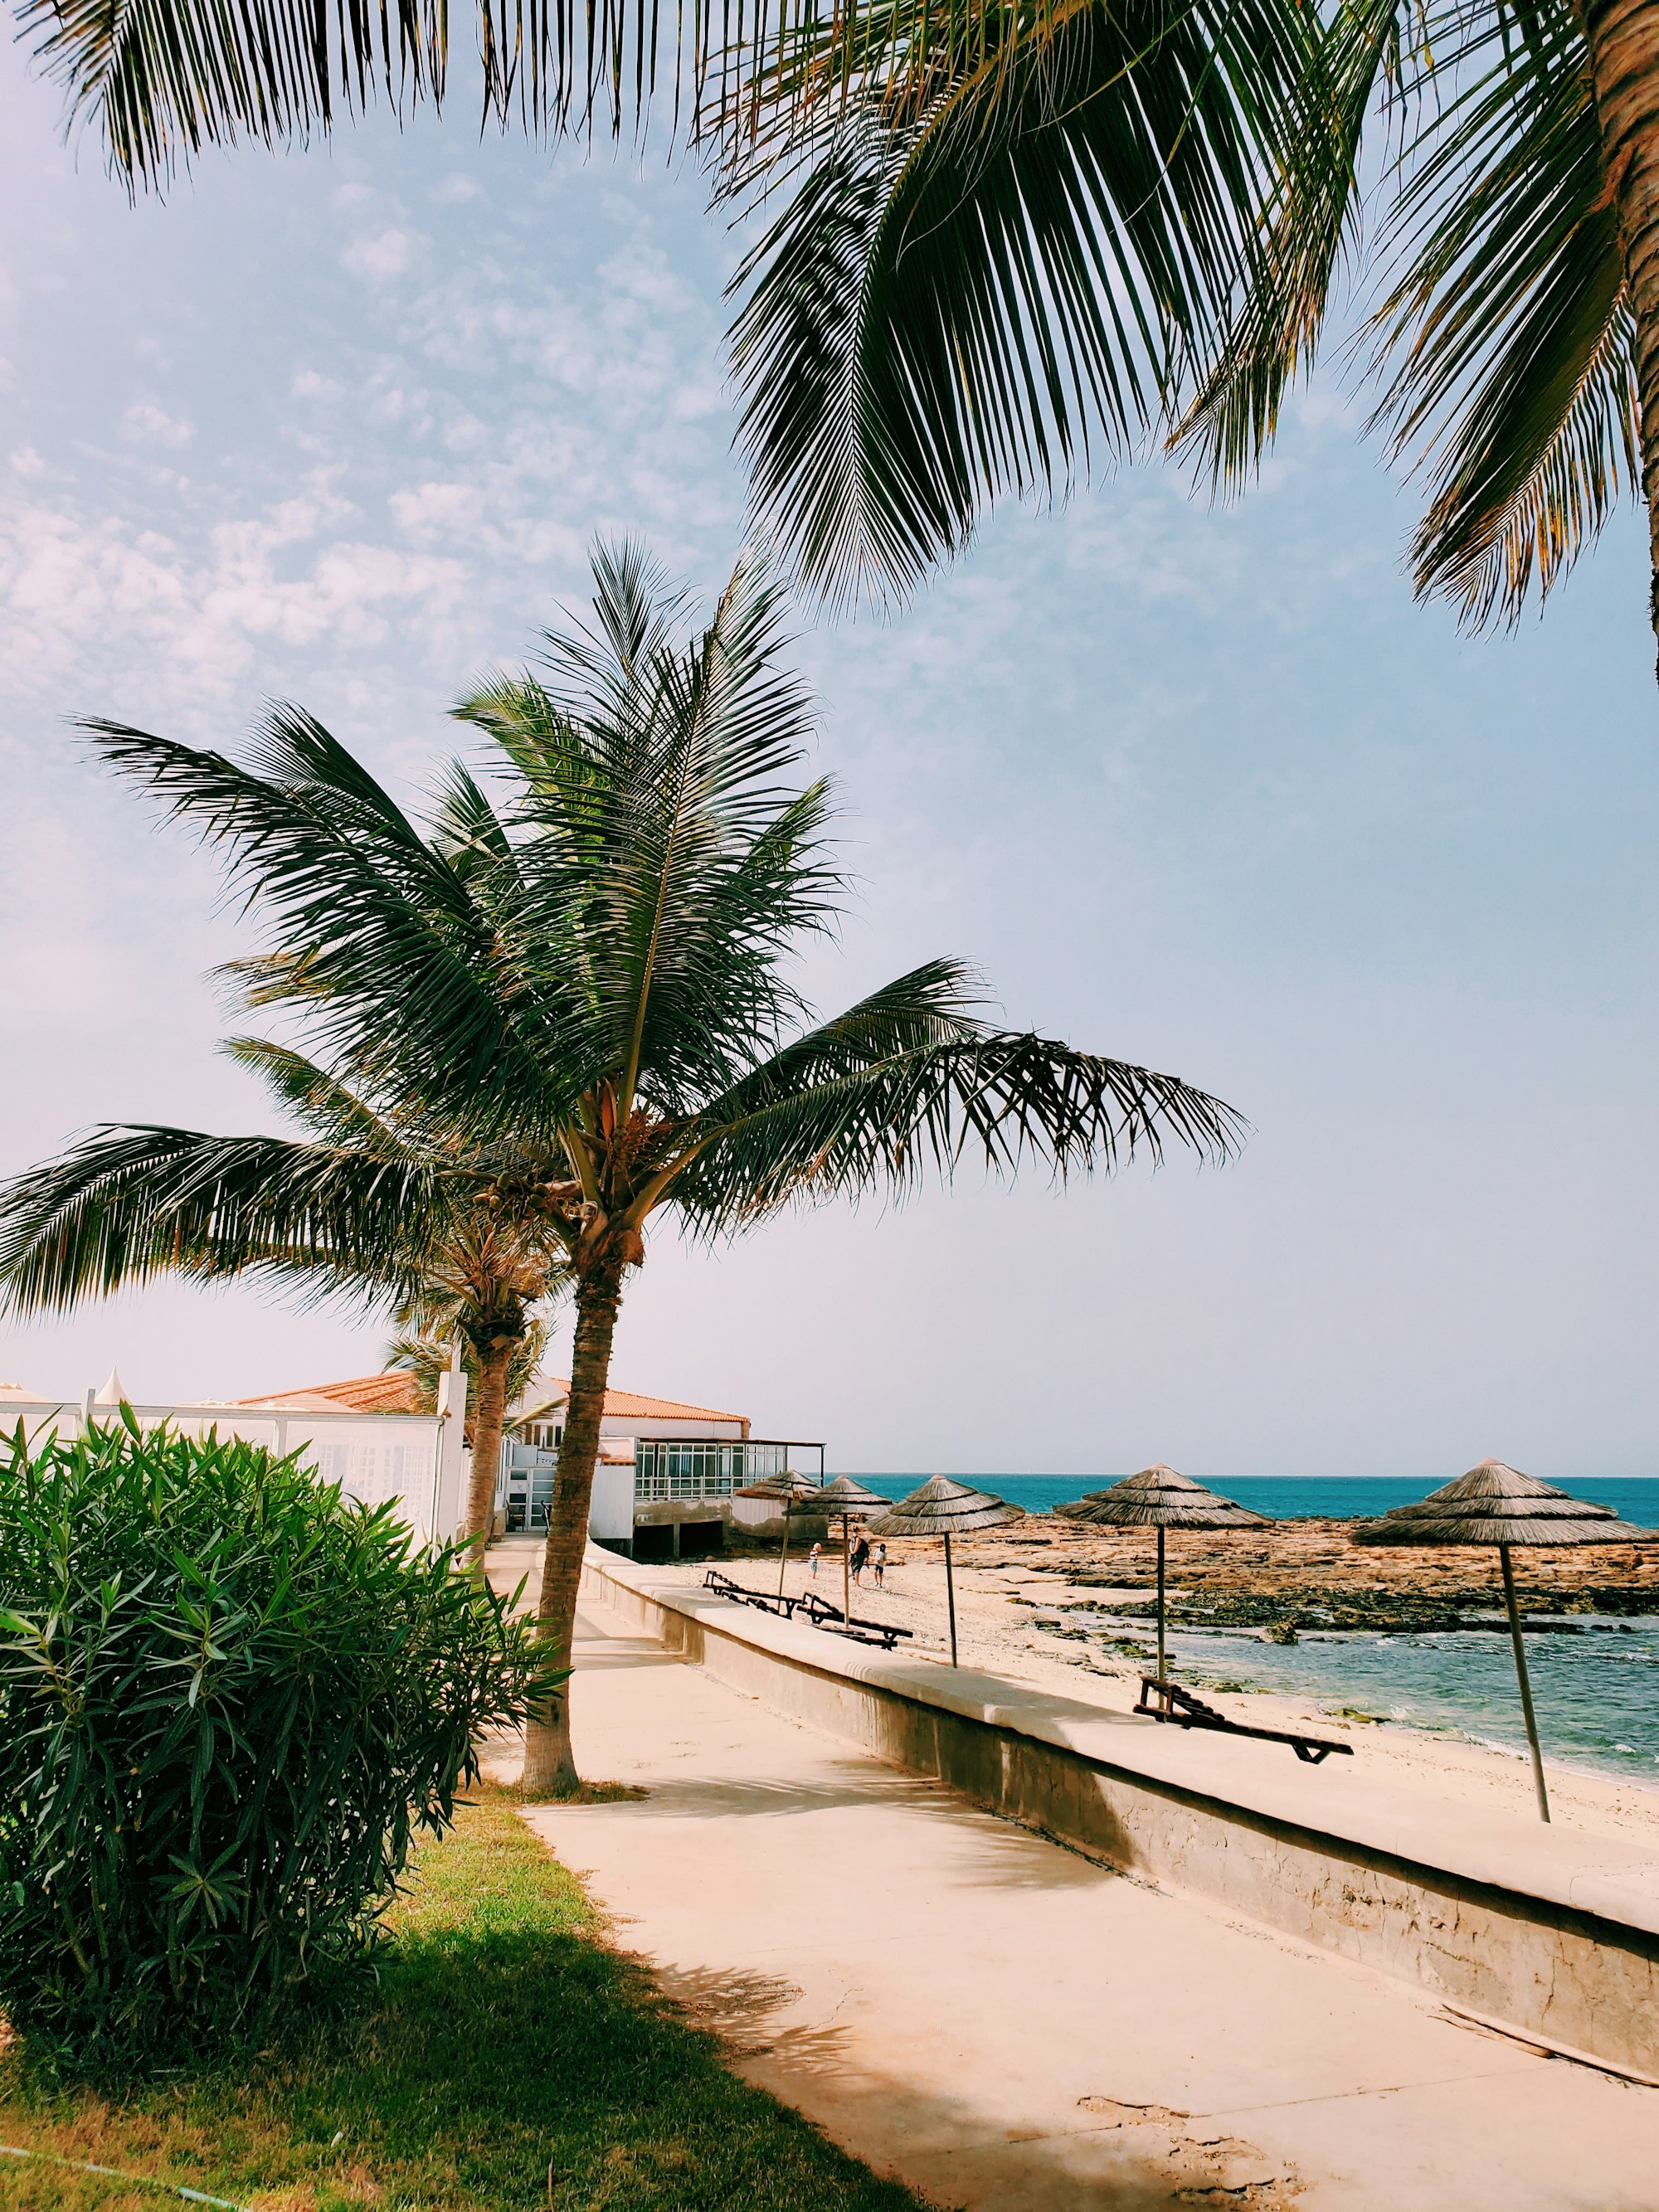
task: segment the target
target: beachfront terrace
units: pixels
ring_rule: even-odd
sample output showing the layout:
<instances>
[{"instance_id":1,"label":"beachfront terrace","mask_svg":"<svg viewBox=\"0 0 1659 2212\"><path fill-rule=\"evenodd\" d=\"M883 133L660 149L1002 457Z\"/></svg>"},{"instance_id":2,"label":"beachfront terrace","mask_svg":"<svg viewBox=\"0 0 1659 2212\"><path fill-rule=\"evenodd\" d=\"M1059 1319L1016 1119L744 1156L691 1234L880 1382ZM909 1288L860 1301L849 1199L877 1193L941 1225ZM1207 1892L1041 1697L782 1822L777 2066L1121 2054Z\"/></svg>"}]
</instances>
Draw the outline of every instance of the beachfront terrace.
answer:
<instances>
[{"instance_id":1,"label":"beachfront terrace","mask_svg":"<svg viewBox=\"0 0 1659 2212\"><path fill-rule=\"evenodd\" d=\"M639 1503L678 1499L728 1499L738 1488L789 1473L794 1465L792 1455L810 1451L818 1455L815 1473L822 1479L823 1444L791 1440L753 1439L740 1443L714 1443L659 1437L640 1437L635 1442L635 1497Z\"/></svg>"},{"instance_id":2,"label":"beachfront terrace","mask_svg":"<svg viewBox=\"0 0 1659 2212\"><path fill-rule=\"evenodd\" d=\"M658 1549L663 1556L681 1557L683 1549L702 1554L720 1549L732 1516L732 1495L758 1482L802 1469L823 1480L824 1449L823 1441L757 1438L738 1439L643 1435L602 1440L591 1513L591 1532L596 1540L623 1552ZM504 1534L533 1534L546 1528L556 1480L557 1449L504 1439L498 1503ZM641 1530L665 1531L640 1543Z\"/></svg>"}]
</instances>

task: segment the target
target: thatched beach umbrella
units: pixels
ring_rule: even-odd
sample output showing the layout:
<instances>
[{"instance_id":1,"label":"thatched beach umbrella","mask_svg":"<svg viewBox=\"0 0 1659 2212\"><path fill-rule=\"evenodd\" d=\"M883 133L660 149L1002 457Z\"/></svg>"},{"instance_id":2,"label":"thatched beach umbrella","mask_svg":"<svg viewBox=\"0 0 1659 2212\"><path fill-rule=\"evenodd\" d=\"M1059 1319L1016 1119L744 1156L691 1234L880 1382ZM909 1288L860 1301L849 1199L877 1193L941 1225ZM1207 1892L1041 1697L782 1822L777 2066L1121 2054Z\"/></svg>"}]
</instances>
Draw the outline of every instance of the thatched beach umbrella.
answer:
<instances>
[{"instance_id":1,"label":"thatched beach umbrella","mask_svg":"<svg viewBox=\"0 0 1659 2212\"><path fill-rule=\"evenodd\" d=\"M791 1514L842 1518L843 1553L843 1620L850 1619L850 1523L854 1519L865 1520L884 1512L889 1502L844 1475L825 1485L812 1488L808 1497L792 1503L786 1510Z\"/></svg>"},{"instance_id":2,"label":"thatched beach umbrella","mask_svg":"<svg viewBox=\"0 0 1659 2212\"><path fill-rule=\"evenodd\" d=\"M1268 1518L1209 1490L1161 1462L1111 1486L1086 1511L1075 1510L1073 1517L1085 1523L1126 1527L1154 1527L1157 1531L1157 1626L1158 1679L1165 1677L1165 1531L1170 1528L1209 1531L1258 1528L1268 1525Z\"/></svg>"},{"instance_id":3,"label":"thatched beach umbrella","mask_svg":"<svg viewBox=\"0 0 1659 2212\"><path fill-rule=\"evenodd\" d=\"M820 1495L820 1485L793 1471L763 1478L733 1492L733 1497L776 1503L782 1520L783 1534L781 1552L779 1595L783 1594L789 1530L789 1516L799 1500Z\"/></svg>"},{"instance_id":4,"label":"thatched beach umbrella","mask_svg":"<svg viewBox=\"0 0 1659 2212\"><path fill-rule=\"evenodd\" d=\"M1551 1818L1510 1557L1512 1546L1547 1547L1654 1540L1656 1533L1622 1522L1612 1509L1575 1498L1491 1458L1419 1502L1400 1506L1350 1531L1355 1544L1389 1547L1477 1546L1498 1547L1522 1711L1531 1756L1540 1817L1547 1823Z\"/></svg>"},{"instance_id":5,"label":"thatched beach umbrella","mask_svg":"<svg viewBox=\"0 0 1659 2212\"><path fill-rule=\"evenodd\" d=\"M951 1548L951 1534L978 1532L1025 1517L1024 1510L990 1494L971 1488L938 1474L866 1527L866 1534L879 1537L942 1536L944 1540L951 1665L957 1665L957 1640Z\"/></svg>"},{"instance_id":6,"label":"thatched beach umbrella","mask_svg":"<svg viewBox=\"0 0 1659 2212\"><path fill-rule=\"evenodd\" d=\"M1068 1518L1087 1520L1092 1509L1103 1502L1110 1495L1108 1488L1084 1494L1076 1499L1056 1504L1051 1510L1053 1514Z\"/></svg>"}]
</instances>

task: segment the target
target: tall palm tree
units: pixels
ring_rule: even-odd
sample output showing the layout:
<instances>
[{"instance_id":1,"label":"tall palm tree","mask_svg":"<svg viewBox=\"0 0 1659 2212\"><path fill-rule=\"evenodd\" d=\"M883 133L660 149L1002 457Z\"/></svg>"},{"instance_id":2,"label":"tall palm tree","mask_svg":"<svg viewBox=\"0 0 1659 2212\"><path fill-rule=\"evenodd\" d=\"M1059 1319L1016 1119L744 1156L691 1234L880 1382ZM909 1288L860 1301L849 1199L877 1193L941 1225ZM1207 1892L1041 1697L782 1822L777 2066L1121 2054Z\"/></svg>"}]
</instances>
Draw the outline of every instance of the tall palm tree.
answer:
<instances>
[{"instance_id":1,"label":"tall palm tree","mask_svg":"<svg viewBox=\"0 0 1659 2212\"><path fill-rule=\"evenodd\" d=\"M1063 490L1096 464L1170 437L1218 488L1245 482L1275 428L1285 387L1308 367L1347 275L1377 288L1360 356L1382 387L1374 422L1430 480L1430 502L1411 552L1419 592L1447 594L1470 623L1509 619L1563 577L1626 486L1642 489L1659 580L1659 58L1653 0L1342 0L1312 14L1290 5L1241 30L1268 58L1255 73L1201 74L1206 50L1225 59L1233 21L1107 9L1103 2L994 15L1008 37L966 39L952 55L937 29L919 66L914 32L937 0L901 0L866 12L867 37L852 67L838 27L804 38L751 141L728 165L726 194L770 218L738 277L734 350L759 511L822 592L907 587L964 542L982 508L1005 492ZM1204 196L1231 142L1244 172L1206 227ZM1158 256L1183 219L1212 252L1165 266ZM1143 201L1117 184L1146 117ZM1230 143L1207 112L1236 83L1243 123ZM1297 22L1309 30L1297 82Z\"/></svg>"},{"instance_id":2,"label":"tall palm tree","mask_svg":"<svg viewBox=\"0 0 1659 2212\"><path fill-rule=\"evenodd\" d=\"M492 1224L502 1254L541 1272L502 1277L475 1338L487 1373L521 1335L526 1312L567 1267L576 1307L572 1377L539 1601L542 1633L568 1662L613 1334L627 1272L644 1260L646 1224L666 1206L691 1234L715 1239L755 1225L793 1203L912 1188L930 1165L948 1175L966 1151L1010 1173L1030 1154L1063 1173L1178 1143L1220 1160L1242 1132L1233 1110L1176 1079L984 1022L972 975L957 961L929 962L824 1024L810 1021L785 963L833 921L841 882L826 854L827 787L786 786L811 724L807 695L781 663L781 595L757 562L741 562L706 628L635 550L598 554L593 623L549 635L538 672L489 684L457 711L489 739L495 796L462 765L449 769L424 832L324 729L292 708L276 712L244 763L108 722L88 725L99 750L213 839L271 945L234 971L250 1000L299 1020L317 1058L289 1064L271 1047L244 1048L321 1131L319 1145L119 1131L20 1180L0 1200L0 1276L15 1308L52 1307L157 1273L296 1272L307 1285L426 1279L433 1254ZM570 1768L563 1707L532 1727L526 1778L542 1785ZM492 1414L482 1389L475 1470Z\"/></svg>"},{"instance_id":3,"label":"tall palm tree","mask_svg":"<svg viewBox=\"0 0 1659 2212\"><path fill-rule=\"evenodd\" d=\"M792 1204L913 1188L930 1165L948 1175L967 1150L1007 1172L1031 1154L1063 1173L1175 1140L1218 1160L1238 1141L1232 1109L1174 1079L983 1022L975 980L960 962L937 960L898 978L827 1023L810 1020L785 964L804 940L830 927L842 885L824 848L829 794L822 781L793 791L779 780L800 757L811 719L805 691L779 664L781 598L759 563L740 561L709 626L681 641L682 599L632 548L597 556L593 623L546 637L540 672L492 683L457 709L514 761L524 781L516 819L479 832L502 865L502 906L549 933L543 977L571 993L542 1034L559 1070L558 1137L568 1169L543 1195L566 1227L576 1281L572 1376L539 1599L544 1631L568 1664L613 1335L628 1270L644 1261L646 1225L666 1208L693 1237L720 1237L755 1226ZM564 1706L530 1728L526 1783L544 1788L574 1773Z\"/></svg>"}]
</instances>

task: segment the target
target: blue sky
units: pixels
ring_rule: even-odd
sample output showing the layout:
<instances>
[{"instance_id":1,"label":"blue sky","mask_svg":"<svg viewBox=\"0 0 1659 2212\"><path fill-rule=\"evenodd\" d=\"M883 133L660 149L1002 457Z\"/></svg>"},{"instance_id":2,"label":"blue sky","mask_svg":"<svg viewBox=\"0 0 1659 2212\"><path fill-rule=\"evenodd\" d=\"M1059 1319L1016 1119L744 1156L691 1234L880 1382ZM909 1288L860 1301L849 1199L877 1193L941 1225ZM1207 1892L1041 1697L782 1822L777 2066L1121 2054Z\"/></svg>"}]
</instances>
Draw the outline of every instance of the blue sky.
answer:
<instances>
[{"instance_id":1,"label":"blue sky","mask_svg":"<svg viewBox=\"0 0 1659 2212\"><path fill-rule=\"evenodd\" d=\"M1039 1182L788 1220L725 1255L686 1251L660 1231L625 1307L615 1373L623 1385L750 1412L764 1432L827 1437L832 1467L1120 1473L1160 1457L1196 1474L1455 1474L1490 1451L1546 1476L1654 1473L1655 697L1639 530L1626 517L1540 625L1475 641L1411 599L1399 567L1413 500L1358 436L1359 408L1325 380L1301 403L1256 493L1218 512L1156 467L1103 483L1056 514L1013 507L902 615L823 626L805 610L798 651L824 702L818 763L839 777L857 895L840 945L814 956L810 983L826 1008L937 951L977 959L1012 1021L1183 1074L1234 1101L1257 1132L1243 1160L1217 1175L1181 1163L1055 1194ZM239 943L207 859L84 761L64 716L109 713L200 742L232 743L269 696L300 698L410 796L455 738L447 702L580 593L592 534L632 530L702 589L719 585L744 527L720 338L732 240L705 217L696 176L479 139L463 112L398 137L381 123L304 155L213 159L165 204L130 209L9 49L0 70L0 1171L18 1170L101 1118L254 1129L270 1116L212 1048L225 1023L203 972ZM238 1395L378 1366L382 1324L171 1287L0 1335L0 1376L72 1394L117 1361L136 1396Z\"/></svg>"}]
</instances>

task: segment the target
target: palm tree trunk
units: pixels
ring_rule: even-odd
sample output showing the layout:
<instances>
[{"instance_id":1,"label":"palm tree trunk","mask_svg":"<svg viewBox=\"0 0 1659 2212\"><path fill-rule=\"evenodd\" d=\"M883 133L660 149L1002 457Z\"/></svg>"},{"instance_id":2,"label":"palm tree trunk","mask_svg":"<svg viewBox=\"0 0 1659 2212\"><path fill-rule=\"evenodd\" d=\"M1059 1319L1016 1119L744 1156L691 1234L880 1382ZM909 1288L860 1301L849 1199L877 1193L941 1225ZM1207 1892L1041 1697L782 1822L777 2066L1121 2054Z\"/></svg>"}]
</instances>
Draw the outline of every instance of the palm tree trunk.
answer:
<instances>
[{"instance_id":1,"label":"palm tree trunk","mask_svg":"<svg viewBox=\"0 0 1659 2212\"><path fill-rule=\"evenodd\" d=\"M570 1389L544 1554L537 1634L553 1647L554 1662L562 1668L570 1665L579 1586L587 1535L592 1488L600 1437L615 1323L620 1303L622 1262L608 1258L596 1262L580 1276L575 1300L576 1319ZM570 1742L568 1688L550 1711L532 1716L527 1724L522 1787L540 1792L577 1781Z\"/></svg>"},{"instance_id":2,"label":"palm tree trunk","mask_svg":"<svg viewBox=\"0 0 1659 2212\"><path fill-rule=\"evenodd\" d=\"M1581 0L1607 191L1618 215L1629 295L1634 316L1644 493L1650 517L1651 621L1659 634L1659 0Z\"/></svg>"},{"instance_id":3,"label":"palm tree trunk","mask_svg":"<svg viewBox=\"0 0 1659 2212\"><path fill-rule=\"evenodd\" d=\"M474 1565L482 1572L484 1553L493 1524L506 1407L507 1379L514 1346L511 1339L479 1352L479 1389L473 1419L466 1532L472 1547Z\"/></svg>"}]
</instances>

